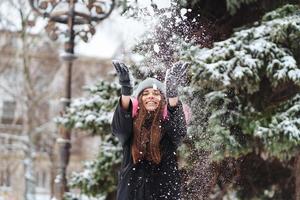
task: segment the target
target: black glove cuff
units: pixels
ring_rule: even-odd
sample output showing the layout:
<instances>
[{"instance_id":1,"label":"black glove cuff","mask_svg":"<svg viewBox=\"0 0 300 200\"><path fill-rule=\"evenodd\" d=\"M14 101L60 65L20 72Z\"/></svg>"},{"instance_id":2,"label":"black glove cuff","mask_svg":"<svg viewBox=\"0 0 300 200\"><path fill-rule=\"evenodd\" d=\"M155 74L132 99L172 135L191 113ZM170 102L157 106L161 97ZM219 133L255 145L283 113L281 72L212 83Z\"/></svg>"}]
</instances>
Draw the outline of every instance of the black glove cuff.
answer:
<instances>
[{"instance_id":1,"label":"black glove cuff","mask_svg":"<svg viewBox=\"0 0 300 200\"><path fill-rule=\"evenodd\" d=\"M167 89L166 94L167 98L171 98L178 97L178 92L177 88L175 89Z\"/></svg>"},{"instance_id":2,"label":"black glove cuff","mask_svg":"<svg viewBox=\"0 0 300 200\"><path fill-rule=\"evenodd\" d=\"M131 87L126 86L122 86L121 89L121 94L126 96L130 96L132 94L133 90L133 88Z\"/></svg>"}]
</instances>

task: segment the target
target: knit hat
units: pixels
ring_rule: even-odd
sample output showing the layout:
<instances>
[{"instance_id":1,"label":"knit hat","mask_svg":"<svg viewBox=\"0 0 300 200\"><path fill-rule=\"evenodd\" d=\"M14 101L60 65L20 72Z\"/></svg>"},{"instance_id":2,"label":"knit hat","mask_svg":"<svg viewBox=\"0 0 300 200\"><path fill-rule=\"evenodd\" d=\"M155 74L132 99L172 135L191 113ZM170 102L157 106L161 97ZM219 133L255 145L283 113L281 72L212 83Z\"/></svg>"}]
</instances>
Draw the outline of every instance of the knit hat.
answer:
<instances>
[{"instance_id":1,"label":"knit hat","mask_svg":"<svg viewBox=\"0 0 300 200\"><path fill-rule=\"evenodd\" d=\"M139 83L138 87L134 90L134 92L133 96L138 97L143 90L147 88L151 88L160 90L163 94L165 96L166 96L165 85L161 82L158 80L154 78L148 78Z\"/></svg>"}]
</instances>

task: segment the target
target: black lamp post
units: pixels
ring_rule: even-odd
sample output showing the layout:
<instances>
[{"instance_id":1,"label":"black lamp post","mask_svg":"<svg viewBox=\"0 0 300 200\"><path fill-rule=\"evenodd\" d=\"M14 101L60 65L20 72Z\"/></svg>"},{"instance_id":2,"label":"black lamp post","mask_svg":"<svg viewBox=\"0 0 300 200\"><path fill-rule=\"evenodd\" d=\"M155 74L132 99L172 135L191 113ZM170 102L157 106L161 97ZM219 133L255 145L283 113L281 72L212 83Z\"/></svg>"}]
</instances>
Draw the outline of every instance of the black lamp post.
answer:
<instances>
[{"instance_id":1,"label":"black lamp post","mask_svg":"<svg viewBox=\"0 0 300 200\"><path fill-rule=\"evenodd\" d=\"M46 28L48 34L52 40L57 40L60 34L66 39L64 48L66 52L61 56L66 64L66 75L65 79L66 81L65 90L66 100L64 103L64 111L70 106L71 94L71 88L72 68L73 62L76 58L74 51L75 40L76 36L86 42L95 34L95 25L106 18L110 15L115 5L115 0L28 0L33 11L40 16L47 18L48 22ZM55 180L55 195L57 199L62 200L64 193L68 190L67 186L66 171L69 161L71 142L71 137L70 130L64 129L60 129L60 136L57 140L59 147L59 162L60 162L58 174Z\"/></svg>"}]
</instances>

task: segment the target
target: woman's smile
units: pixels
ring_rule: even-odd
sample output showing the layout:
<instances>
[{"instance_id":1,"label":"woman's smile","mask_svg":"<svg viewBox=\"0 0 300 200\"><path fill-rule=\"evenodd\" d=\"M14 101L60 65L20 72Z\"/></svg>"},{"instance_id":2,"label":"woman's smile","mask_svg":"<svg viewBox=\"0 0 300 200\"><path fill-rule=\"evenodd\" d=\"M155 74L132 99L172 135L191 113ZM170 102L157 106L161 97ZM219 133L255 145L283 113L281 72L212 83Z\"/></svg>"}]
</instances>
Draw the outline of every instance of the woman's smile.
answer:
<instances>
[{"instance_id":1,"label":"woman's smile","mask_svg":"<svg viewBox=\"0 0 300 200\"><path fill-rule=\"evenodd\" d=\"M147 101L146 104L151 105L157 105L159 103L152 101Z\"/></svg>"}]
</instances>

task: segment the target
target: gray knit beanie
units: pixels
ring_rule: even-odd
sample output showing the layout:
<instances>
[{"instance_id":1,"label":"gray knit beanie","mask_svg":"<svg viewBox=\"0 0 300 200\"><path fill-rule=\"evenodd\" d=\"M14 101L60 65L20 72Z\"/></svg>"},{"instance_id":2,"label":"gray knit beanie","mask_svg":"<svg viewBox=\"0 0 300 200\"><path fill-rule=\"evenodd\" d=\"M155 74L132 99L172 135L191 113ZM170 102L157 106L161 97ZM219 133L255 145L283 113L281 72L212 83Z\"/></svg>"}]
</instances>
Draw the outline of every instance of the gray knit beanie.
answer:
<instances>
[{"instance_id":1,"label":"gray knit beanie","mask_svg":"<svg viewBox=\"0 0 300 200\"><path fill-rule=\"evenodd\" d=\"M146 79L139 83L139 84L135 90L134 91L133 96L138 97L143 90L147 88L151 88L160 90L163 94L165 96L166 96L165 85L161 82L158 80L154 78L148 78Z\"/></svg>"}]
</instances>

